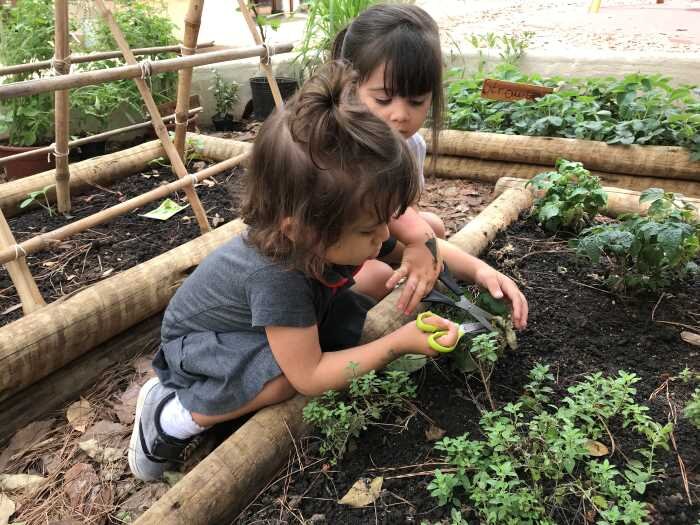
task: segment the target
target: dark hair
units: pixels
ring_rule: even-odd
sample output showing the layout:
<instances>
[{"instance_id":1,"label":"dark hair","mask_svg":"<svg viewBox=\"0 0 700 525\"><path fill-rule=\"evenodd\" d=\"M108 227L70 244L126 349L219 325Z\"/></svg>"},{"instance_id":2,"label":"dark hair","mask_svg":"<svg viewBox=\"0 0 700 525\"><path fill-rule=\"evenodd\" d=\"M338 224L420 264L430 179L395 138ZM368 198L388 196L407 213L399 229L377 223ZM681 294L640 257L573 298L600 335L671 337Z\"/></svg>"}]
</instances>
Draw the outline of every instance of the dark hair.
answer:
<instances>
[{"instance_id":1,"label":"dark hair","mask_svg":"<svg viewBox=\"0 0 700 525\"><path fill-rule=\"evenodd\" d=\"M323 258L325 250L337 242L345 229L367 212L375 213L378 221L387 222L394 216L402 213L417 199L419 191L415 162L404 140L384 122L370 112L357 96L357 75L347 64L336 62L320 67L281 111L276 111L265 121L256 138L252 153L242 217L249 226L247 238L261 253L278 261L287 261L290 266L318 279L322 278L326 263ZM284 218L292 218L293 234L282 229Z\"/></svg>"},{"instance_id":2,"label":"dark hair","mask_svg":"<svg viewBox=\"0 0 700 525\"><path fill-rule=\"evenodd\" d=\"M401 4L397 5L375 5L362 12L348 27L339 32L333 43L331 58L348 60L359 74L359 83L365 81L377 67L386 63L384 83L387 92L405 97L415 97L432 91L431 115L432 125L432 151L437 151L439 132L443 125L444 99L442 80L442 55L437 24L427 12L417 6ZM433 164L436 157L432 154Z\"/></svg>"}]
</instances>

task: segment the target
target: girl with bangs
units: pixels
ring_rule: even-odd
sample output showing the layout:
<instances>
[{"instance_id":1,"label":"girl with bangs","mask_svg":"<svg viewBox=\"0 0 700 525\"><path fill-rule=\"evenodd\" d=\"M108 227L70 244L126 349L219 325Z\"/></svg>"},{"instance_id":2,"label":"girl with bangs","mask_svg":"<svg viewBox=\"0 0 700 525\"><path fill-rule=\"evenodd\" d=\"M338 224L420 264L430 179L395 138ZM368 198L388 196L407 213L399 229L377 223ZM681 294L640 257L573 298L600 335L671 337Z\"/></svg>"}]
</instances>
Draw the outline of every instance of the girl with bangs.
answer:
<instances>
[{"instance_id":1,"label":"girl with bangs","mask_svg":"<svg viewBox=\"0 0 700 525\"><path fill-rule=\"evenodd\" d=\"M292 397L297 392L310 396L346 387L352 375L347 369L352 362L357 376L382 367L405 353L437 355L428 345L428 337L412 321L378 340L357 346L368 309L386 295L380 262L375 259L389 236L389 222L413 205L420 191L414 158L405 141L358 100L356 72L340 63L326 66L313 76L283 110L274 113L263 125L254 143L242 216L249 229L208 255L177 291L164 313L160 348L152 364L157 374L140 389L128 457L133 475L144 480L159 479L194 437L216 423L228 421ZM457 341L457 325L434 315L426 321L449 331L439 341L448 347Z\"/></svg>"},{"instance_id":2,"label":"girl with bangs","mask_svg":"<svg viewBox=\"0 0 700 525\"><path fill-rule=\"evenodd\" d=\"M412 153L416 162L420 187L424 187L423 166L426 156L426 143L418 131L430 113L433 150L438 150L439 134L443 121L442 55L437 24L424 10L414 5L373 5L362 13L345 29L336 36L332 52L333 58L348 61L359 76L358 96L368 109L402 136ZM527 301L512 280L476 258L443 241L445 234L444 224L437 215L419 211L414 205L389 223L390 237L383 245L379 255L383 262L400 265L395 271L388 265L376 268L375 280L384 283L384 290L390 290L402 282L403 288L397 306L407 314L413 312L420 301L434 286L444 260L458 279L473 282L488 290L496 298L510 301L515 328L523 329L527 321Z\"/></svg>"}]
</instances>

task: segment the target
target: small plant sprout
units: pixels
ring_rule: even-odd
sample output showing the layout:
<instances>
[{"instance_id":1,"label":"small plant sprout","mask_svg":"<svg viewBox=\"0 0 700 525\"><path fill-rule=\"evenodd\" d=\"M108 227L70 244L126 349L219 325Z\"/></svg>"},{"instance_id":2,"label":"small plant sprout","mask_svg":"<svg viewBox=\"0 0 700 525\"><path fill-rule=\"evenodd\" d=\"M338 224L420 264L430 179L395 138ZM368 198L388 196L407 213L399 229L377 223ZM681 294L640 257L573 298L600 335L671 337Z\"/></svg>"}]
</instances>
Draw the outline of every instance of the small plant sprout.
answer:
<instances>
[{"instance_id":1,"label":"small plant sprout","mask_svg":"<svg viewBox=\"0 0 700 525\"><path fill-rule=\"evenodd\" d=\"M53 209L48 199L48 191L56 185L52 184L46 186L40 190L33 191L27 194L27 198L20 203L19 207L24 208L30 205L35 202L47 211L49 216L53 216Z\"/></svg>"},{"instance_id":2,"label":"small plant sprout","mask_svg":"<svg viewBox=\"0 0 700 525\"><path fill-rule=\"evenodd\" d=\"M675 194L654 188L642 192L639 204L649 204L647 215L629 214L620 217L621 222L594 226L583 231L578 239L571 241L578 255L586 257L596 264L605 255L611 266L606 282L613 290L624 290L630 288L658 289L667 286L671 283L697 273L698 267L694 260L700 250L700 223L695 217L691 207Z\"/></svg>"},{"instance_id":3,"label":"small plant sprout","mask_svg":"<svg viewBox=\"0 0 700 525\"><path fill-rule=\"evenodd\" d=\"M503 349L500 343L498 334L494 332L484 334L480 334L472 339L471 344L470 352L480 376L491 410L495 410L495 405L491 394L490 385L490 379L496 363Z\"/></svg>"},{"instance_id":4,"label":"small plant sprout","mask_svg":"<svg viewBox=\"0 0 700 525\"><path fill-rule=\"evenodd\" d=\"M226 81L218 70L213 69L214 77L214 85L209 88L213 93L215 99L216 109L216 115L222 118L231 114L239 99L239 84L234 81Z\"/></svg>"},{"instance_id":5,"label":"small plant sprout","mask_svg":"<svg viewBox=\"0 0 700 525\"><path fill-rule=\"evenodd\" d=\"M684 411L684 416L695 426L700 430L700 388L696 389L691 398L687 404Z\"/></svg>"},{"instance_id":6,"label":"small plant sprout","mask_svg":"<svg viewBox=\"0 0 700 525\"><path fill-rule=\"evenodd\" d=\"M532 178L527 184L538 190L542 190L546 193L535 202L533 215L546 231L553 233L561 229L567 229L576 232L591 224L594 217L604 209L607 204L607 195L602 188L598 177L593 176L578 162L573 162L560 158L556 163L557 171L541 173Z\"/></svg>"},{"instance_id":7,"label":"small plant sprout","mask_svg":"<svg viewBox=\"0 0 700 525\"><path fill-rule=\"evenodd\" d=\"M380 375L373 371L362 376L356 377L356 364L350 364L349 369L352 378L347 392L327 391L322 396L312 399L303 410L303 419L316 427L324 438L320 448L321 454L329 454L332 463L336 463L343 455L351 438L357 436L370 425L377 425L388 411L406 409L408 400L416 396L416 387L407 372L399 371L389 371Z\"/></svg>"}]
</instances>

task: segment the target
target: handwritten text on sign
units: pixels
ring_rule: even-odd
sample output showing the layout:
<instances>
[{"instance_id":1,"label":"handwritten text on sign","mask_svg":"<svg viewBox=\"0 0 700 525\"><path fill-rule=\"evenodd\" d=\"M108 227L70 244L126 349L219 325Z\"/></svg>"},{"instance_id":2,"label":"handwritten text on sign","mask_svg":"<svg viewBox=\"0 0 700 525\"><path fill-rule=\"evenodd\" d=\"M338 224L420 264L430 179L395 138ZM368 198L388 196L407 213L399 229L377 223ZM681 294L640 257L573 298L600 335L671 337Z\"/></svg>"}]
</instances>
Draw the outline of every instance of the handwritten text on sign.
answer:
<instances>
[{"instance_id":1,"label":"handwritten text on sign","mask_svg":"<svg viewBox=\"0 0 700 525\"><path fill-rule=\"evenodd\" d=\"M523 99L532 100L553 92L553 88L528 84L510 82L492 79L485 79L483 85L481 94L483 98L506 101L521 100Z\"/></svg>"}]
</instances>

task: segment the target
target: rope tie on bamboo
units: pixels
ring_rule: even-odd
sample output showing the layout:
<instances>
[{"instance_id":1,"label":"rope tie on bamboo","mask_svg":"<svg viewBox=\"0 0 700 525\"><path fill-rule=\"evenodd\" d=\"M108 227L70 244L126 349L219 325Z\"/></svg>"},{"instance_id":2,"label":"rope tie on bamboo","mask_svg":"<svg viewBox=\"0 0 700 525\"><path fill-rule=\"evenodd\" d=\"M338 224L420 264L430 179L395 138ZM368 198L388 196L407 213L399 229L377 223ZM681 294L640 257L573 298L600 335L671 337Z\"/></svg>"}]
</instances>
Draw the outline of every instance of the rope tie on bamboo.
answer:
<instances>
[{"instance_id":1,"label":"rope tie on bamboo","mask_svg":"<svg viewBox=\"0 0 700 525\"><path fill-rule=\"evenodd\" d=\"M19 260L20 256L27 258L27 253L23 247L19 244L14 244L13 246L15 253L15 260Z\"/></svg>"},{"instance_id":2,"label":"rope tie on bamboo","mask_svg":"<svg viewBox=\"0 0 700 525\"><path fill-rule=\"evenodd\" d=\"M66 74L70 73L71 63L71 56L69 55L63 59L60 59L55 56L51 57L51 74L55 76L56 75Z\"/></svg>"},{"instance_id":3,"label":"rope tie on bamboo","mask_svg":"<svg viewBox=\"0 0 700 525\"><path fill-rule=\"evenodd\" d=\"M144 80L152 75L152 62L148 59L144 59L144 60L137 62L141 70L141 79Z\"/></svg>"},{"instance_id":4,"label":"rope tie on bamboo","mask_svg":"<svg viewBox=\"0 0 700 525\"><path fill-rule=\"evenodd\" d=\"M261 64L266 65L271 65L271 58L275 53L275 49L274 45L271 45L264 41L261 45L262 45L265 50L265 54L261 58Z\"/></svg>"},{"instance_id":5,"label":"rope tie on bamboo","mask_svg":"<svg viewBox=\"0 0 700 525\"><path fill-rule=\"evenodd\" d=\"M193 189L195 186L195 185L199 183L199 181L196 175L197 174L188 174L192 182L191 182Z\"/></svg>"},{"instance_id":6,"label":"rope tie on bamboo","mask_svg":"<svg viewBox=\"0 0 700 525\"><path fill-rule=\"evenodd\" d=\"M188 47L182 44L180 44L180 55L184 55L183 51L187 51L190 54L195 54L196 50L196 47Z\"/></svg>"},{"instance_id":7,"label":"rope tie on bamboo","mask_svg":"<svg viewBox=\"0 0 700 525\"><path fill-rule=\"evenodd\" d=\"M51 162L51 156L53 155L56 159L68 156L70 151L68 148L66 152L58 152L56 148L56 142L52 143L48 146L49 149L47 155L47 162Z\"/></svg>"}]
</instances>

